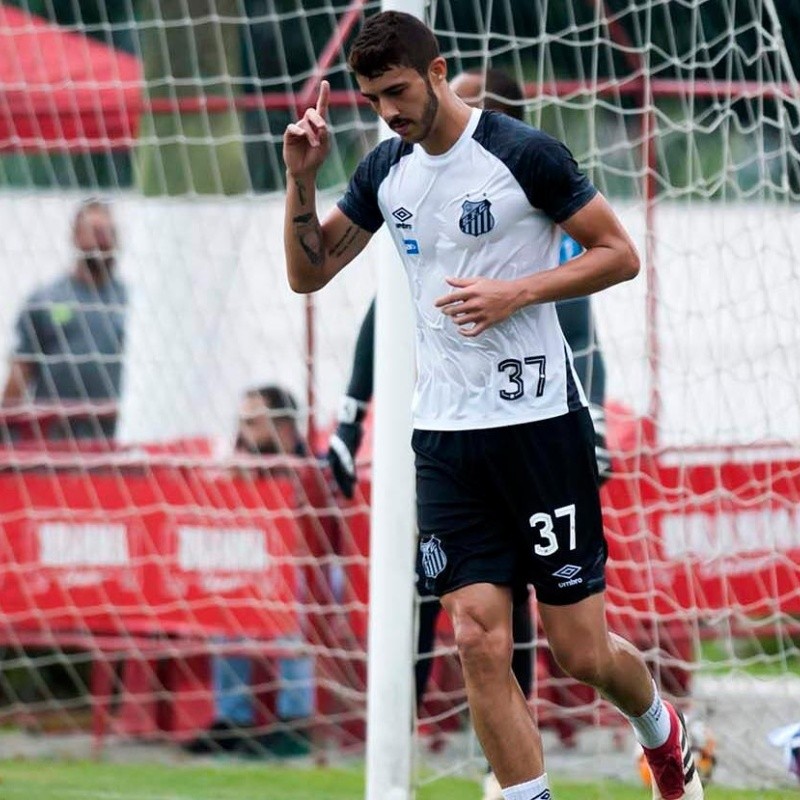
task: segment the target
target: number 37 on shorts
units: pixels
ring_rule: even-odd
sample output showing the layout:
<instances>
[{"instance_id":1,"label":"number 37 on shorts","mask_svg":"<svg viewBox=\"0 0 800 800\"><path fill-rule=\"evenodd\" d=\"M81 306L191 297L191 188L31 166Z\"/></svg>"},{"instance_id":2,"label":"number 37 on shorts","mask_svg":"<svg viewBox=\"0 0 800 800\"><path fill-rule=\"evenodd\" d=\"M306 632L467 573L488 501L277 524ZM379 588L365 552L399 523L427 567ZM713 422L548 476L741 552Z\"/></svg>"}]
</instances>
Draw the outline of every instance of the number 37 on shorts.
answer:
<instances>
[{"instance_id":1,"label":"number 37 on shorts","mask_svg":"<svg viewBox=\"0 0 800 800\"><path fill-rule=\"evenodd\" d=\"M554 509L552 515L545 512L538 512L530 516L529 523L534 532L534 540L538 539L534 545L534 553L538 556L547 557L555 554L563 545L559 543L555 528L557 519L566 519L568 527L568 550L575 551L577 546L576 537L576 507L574 503Z\"/></svg>"}]
</instances>

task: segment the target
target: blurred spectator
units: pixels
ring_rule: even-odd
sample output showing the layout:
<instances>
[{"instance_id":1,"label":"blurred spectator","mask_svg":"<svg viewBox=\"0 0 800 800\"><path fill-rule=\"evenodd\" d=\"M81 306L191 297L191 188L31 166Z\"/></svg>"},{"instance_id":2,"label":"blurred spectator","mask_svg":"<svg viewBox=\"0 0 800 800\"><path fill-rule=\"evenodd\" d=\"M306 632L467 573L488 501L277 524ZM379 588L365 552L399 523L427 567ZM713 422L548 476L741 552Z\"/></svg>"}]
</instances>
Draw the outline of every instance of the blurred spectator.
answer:
<instances>
[{"instance_id":1,"label":"blurred spectator","mask_svg":"<svg viewBox=\"0 0 800 800\"><path fill-rule=\"evenodd\" d=\"M278 659L279 686L276 701L276 715L283 725L281 730L260 734L256 727L256 711L252 688L254 665L249 656L213 656L212 675L215 713L213 722L205 732L187 744L186 749L192 753L235 752L246 754L269 752L279 755L301 754L308 747L304 736L297 731L299 721L308 719L314 712L314 666L311 657ZM241 401L235 450L239 454L298 456L307 456L307 447L297 424L298 408L294 397L286 390L276 385L246 391ZM298 466L285 461L277 464L273 461L252 468L261 478L279 474L296 475ZM236 642L227 638L221 642Z\"/></svg>"},{"instance_id":2,"label":"blurred spectator","mask_svg":"<svg viewBox=\"0 0 800 800\"><path fill-rule=\"evenodd\" d=\"M117 402L120 398L127 299L126 287L115 277L117 246L117 236L110 205L98 199L89 199L80 205L74 219L72 239L76 255L74 266L69 273L34 291L21 310L16 325L16 342L2 399L4 407L23 406L31 401L36 404L43 435L49 438L113 438L117 419Z\"/></svg>"},{"instance_id":3,"label":"blurred spectator","mask_svg":"<svg viewBox=\"0 0 800 800\"><path fill-rule=\"evenodd\" d=\"M248 390L242 398L239 412L237 436L235 444L235 452L263 455L285 455L304 456L308 454L306 442L301 433L297 422L298 408L296 401L292 394L281 387L271 385L256 389Z\"/></svg>"}]
</instances>

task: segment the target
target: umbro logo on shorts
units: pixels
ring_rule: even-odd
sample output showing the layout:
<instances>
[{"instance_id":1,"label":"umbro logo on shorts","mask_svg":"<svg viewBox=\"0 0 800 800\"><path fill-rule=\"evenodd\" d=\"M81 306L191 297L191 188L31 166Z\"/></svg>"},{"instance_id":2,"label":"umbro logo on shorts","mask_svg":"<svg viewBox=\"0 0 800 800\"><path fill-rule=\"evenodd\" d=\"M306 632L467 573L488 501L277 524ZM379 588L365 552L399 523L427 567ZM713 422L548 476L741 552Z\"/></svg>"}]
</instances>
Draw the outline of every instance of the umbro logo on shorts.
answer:
<instances>
[{"instance_id":1,"label":"umbro logo on shorts","mask_svg":"<svg viewBox=\"0 0 800 800\"><path fill-rule=\"evenodd\" d=\"M553 577L563 578L568 580L575 577L581 570L580 566L569 564L562 567L558 570L552 573Z\"/></svg>"},{"instance_id":2,"label":"umbro logo on shorts","mask_svg":"<svg viewBox=\"0 0 800 800\"><path fill-rule=\"evenodd\" d=\"M583 567L571 564L568 564L551 574L555 577L564 579L557 584L558 588L566 588L584 583L582 577L576 577Z\"/></svg>"}]
</instances>

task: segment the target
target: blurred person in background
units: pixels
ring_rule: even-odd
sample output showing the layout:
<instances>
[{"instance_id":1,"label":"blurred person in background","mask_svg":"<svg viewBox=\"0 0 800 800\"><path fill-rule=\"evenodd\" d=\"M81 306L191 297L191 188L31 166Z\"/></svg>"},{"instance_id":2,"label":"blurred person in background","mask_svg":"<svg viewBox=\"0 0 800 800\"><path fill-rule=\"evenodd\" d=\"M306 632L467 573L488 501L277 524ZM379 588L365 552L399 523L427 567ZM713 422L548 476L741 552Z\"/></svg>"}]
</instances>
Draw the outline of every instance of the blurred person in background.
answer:
<instances>
[{"instance_id":1,"label":"blurred person in background","mask_svg":"<svg viewBox=\"0 0 800 800\"><path fill-rule=\"evenodd\" d=\"M110 204L93 197L83 202L75 214L72 231L75 260L71 271L34 291L21 309L16 324L16 341L2 398L3 407L12 408L34 403L40 409L42 434L47 438L111 439L114 435L117 419L117 404L121 393L127 300L127 288L116 278L117 234Z\"/></svg>"},{"instance_id":2,"label":"blurred person in background","mask_svg":"<svg viewBox=\"0 0 800 800\"><path fill-rule=\"evenodd\" d=\"M257 728L256 707L252 686L254 666L251 656L215 655L212 661L212 682L214 702L214 718L209 728L184 746L188 752L195 754L222 752L255 755L268 752L277 755L295 755L307 752L308 743L304 733L298 730L314 713L314 665L311 657L283 658L278 661L278 687L276 699L276 715L281 727L275 731L260 733ZM270 385L246 391L241 400L234 451L240 455L302 457L308 456L307 444L298 427L298 405L293 395L281 386ZM298 478L301 505L306 505L308 480L302 473L305 467L286 459L268 461L241 468L242 474L261 478L278 477ZM238 640L228 637L218 641L230 643ZM304 576L305 589L309 580Z\"/></svg>"}]
</instances>

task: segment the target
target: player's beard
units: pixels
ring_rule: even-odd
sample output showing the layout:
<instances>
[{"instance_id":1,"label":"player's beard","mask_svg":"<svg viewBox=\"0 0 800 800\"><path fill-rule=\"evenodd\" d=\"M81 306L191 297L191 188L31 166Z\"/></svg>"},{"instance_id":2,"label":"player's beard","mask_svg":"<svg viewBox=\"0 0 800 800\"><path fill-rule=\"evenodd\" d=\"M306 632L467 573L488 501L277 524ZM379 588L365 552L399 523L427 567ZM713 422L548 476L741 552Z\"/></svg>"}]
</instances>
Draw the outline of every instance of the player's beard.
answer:
<instances>
[{"instance_id":1,"label":"player's beard","mask_svg":"<svg viewBox=\"0 0 800 800\"><path fill-rule=\"evenodd\" d=\"M427 102L419 123L420 131L419 136L414 137L414 142L422 142L428 137L432 129L439 107L439 101L429 80L426 77Z\"/></svg>"},{"instance_id":2,"label":"player's beard","mask_svg":"<svg viewBox=\"0 0 800 800\"><path fill-rule=\"evenodd\" d=\"M433 90L430 80L426 80L427 101L420 118L418 122L412 123L419 128L419 133L403 136L404 140L411 143L419 143L425 140L429 135L433 127L439 107L439 101ZM394 128L394 124L400 119L396 118L390 122L390 127Z\"/></svg>"}]
</instances>

